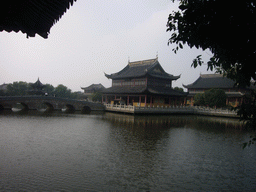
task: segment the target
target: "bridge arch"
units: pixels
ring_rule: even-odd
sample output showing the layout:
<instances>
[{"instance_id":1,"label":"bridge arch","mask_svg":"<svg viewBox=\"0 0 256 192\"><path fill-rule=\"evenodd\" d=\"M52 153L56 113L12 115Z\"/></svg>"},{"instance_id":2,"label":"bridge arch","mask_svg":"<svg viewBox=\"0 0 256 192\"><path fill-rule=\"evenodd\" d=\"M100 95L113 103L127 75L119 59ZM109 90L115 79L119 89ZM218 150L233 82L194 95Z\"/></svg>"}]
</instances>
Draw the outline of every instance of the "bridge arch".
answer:
<instances>
[{"instance_id":1,"label":"bridge arch","mask_svg":"<svg viewBox=\"0 0 256 192\"><path fill-rule=\"evenodd\" d=\"M19 103L15 103L12 107L12 111L16 112L23 111L28 111L29 109L28 105L23 102L17 102Z\"/></svg>"},{"instance_id":2,"label":"bridge arch","mask_svg":"<svg viewBox=\"0 0 256 192\"><path fill-rule=\"evenodd\" d=\"M44 102L39 106L38 111L43 112L50 112L54 111L54 108L52 104L48 102Z\"/></svg>"},{"instance_id":3,"label":"bridge arch","mask_svg":"<svg viewBox=\"0 0 256 192\"><path fill-rule=\"evenodd\" d=\"M81 113L85 114L89 114L91 112L91 108L88 106L83 106L83 109L82 107Z\"/></svg>"},{"instance_id":4,"label":"bridge arch","mask_svg":"<svg viewBox=\"0 0 256 192\"><path fill-rule=\"evenodd\" d=\"M64 109L62 109L63 112L68 113L73 113L77 110L76 109L73 105L69 104L66 104Z\"/></svg>"}]
</instances>

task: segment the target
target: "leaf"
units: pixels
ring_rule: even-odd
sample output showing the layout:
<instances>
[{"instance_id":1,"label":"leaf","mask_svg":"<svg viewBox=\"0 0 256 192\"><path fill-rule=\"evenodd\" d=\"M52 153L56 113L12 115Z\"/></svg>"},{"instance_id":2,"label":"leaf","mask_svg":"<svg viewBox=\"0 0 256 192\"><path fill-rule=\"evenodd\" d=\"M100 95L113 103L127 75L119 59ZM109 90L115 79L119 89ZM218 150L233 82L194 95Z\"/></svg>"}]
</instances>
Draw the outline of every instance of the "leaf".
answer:
<instances>
[{"instance_id":1,"label":"leaf","mask_svg":"<svg viewBox=\"0 0 256 192\"><path fill-rule=\"evenodd\" d=\"M243 150L244 149L247 147L248 143L243 143L242 146Z\"/></svg>"}]
</instances>

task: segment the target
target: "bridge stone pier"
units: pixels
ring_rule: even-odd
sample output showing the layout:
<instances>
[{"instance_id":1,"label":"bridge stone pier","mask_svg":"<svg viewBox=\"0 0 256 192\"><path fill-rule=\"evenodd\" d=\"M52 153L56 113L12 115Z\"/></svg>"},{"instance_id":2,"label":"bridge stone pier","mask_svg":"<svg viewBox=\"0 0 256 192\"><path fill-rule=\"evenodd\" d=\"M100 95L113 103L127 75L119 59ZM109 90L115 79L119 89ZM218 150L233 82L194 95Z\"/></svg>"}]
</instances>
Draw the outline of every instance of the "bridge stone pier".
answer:
<instances>
[{"instance_id":1,"label":"bridge stone pier","mask_svg":"<svg viewBox=\"0 0 256 192\"><path fill-rule=\"evenodd\" d=\"M92 111L104 111L106 107L102 104L85 101L70 99L46 96L3 96L1 97L0 98L0 110L12 109L17 107L23 110L41 110L45 111L62 110L66 112L70 112L81 111L81 113L89 113Z\"/></svg>"}]
</instances>

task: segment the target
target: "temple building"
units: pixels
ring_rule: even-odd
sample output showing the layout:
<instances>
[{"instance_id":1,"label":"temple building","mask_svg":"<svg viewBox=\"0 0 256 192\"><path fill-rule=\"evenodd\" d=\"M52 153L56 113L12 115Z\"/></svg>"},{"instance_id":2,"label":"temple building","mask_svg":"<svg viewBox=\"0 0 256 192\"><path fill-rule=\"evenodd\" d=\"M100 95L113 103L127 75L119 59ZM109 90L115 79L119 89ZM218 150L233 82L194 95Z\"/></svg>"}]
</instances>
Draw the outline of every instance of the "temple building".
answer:
<instances>
[{"instance_id":1,"label":"temple building","mask_svg":"<svg viewBox=\"0 0 256 192\"><path fill-rule=\"evenodd\" d=\"M127 66L120 71L109 75L105 74L106 78L112 79L112 87L106 89L101 92L103 93L102 100L103 103L120 104L130 105L144 107L161 107L173 105L182 105L184 104L187 93L175 90L172 87L172 81L180 78L180 76L176 76L166 73L160 64L157 57L156 59L145 60L133 62L129 62Z\"/></svg>"},{"instance_id":2,"label":"temple building","mask_svg":"<svg viewBox=\"0 0 256 192\"><path fill-rule=\"evenodd\" d=\"M222 74L200 74L200 76L196 81L191 84L187 85L183 85L183 87L187 88L189 93L187 97L187 104L193 106L194 104L194 96L198 93L202 93L207 90L215 88L217 89L221 89L225 91L227 97L226 101L226 105L230 105L234 107L238 106L242 103L245 98L245 96L250 94L251 89L247 88L241 88L235 87L235 81L223 76Z\"/></svg>"}]
</instances>

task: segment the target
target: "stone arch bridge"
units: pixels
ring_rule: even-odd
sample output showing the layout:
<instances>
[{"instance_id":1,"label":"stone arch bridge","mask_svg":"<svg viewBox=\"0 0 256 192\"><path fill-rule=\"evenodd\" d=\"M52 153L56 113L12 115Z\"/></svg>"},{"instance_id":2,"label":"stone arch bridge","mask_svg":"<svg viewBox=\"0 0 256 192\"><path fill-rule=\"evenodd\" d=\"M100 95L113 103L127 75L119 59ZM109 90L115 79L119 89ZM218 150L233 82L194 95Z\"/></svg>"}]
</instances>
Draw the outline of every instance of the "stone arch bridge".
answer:
<instances>
[{"instance_id":1,"label":"stone arch bridge","mask_svg":"<svg viewBox=\"0 0 256 192\"><path fill-rule=\"evenodd\" d=\"M18 106L22 110L42 110L46 111L61 110L68 112L71 112L80 111L83 113L89 113L92 111L104 111L105 109L104 105L97 103L72 99L61 98L48 96L1 96L0 99L0 110L11 109L12 109Z\"/></svg>"}]
</instances>

